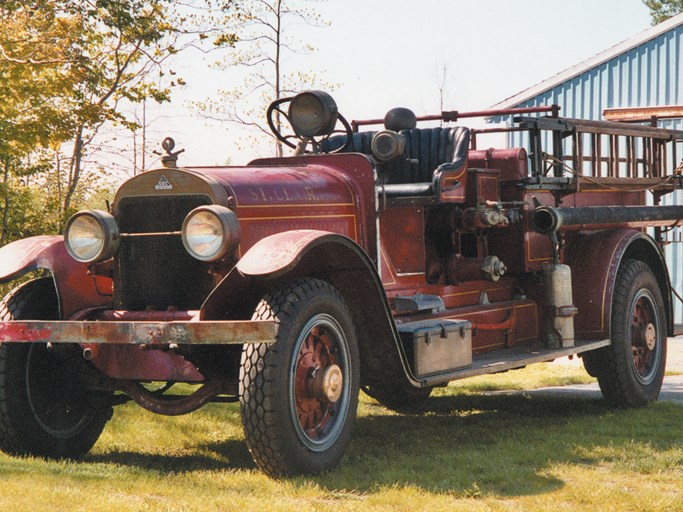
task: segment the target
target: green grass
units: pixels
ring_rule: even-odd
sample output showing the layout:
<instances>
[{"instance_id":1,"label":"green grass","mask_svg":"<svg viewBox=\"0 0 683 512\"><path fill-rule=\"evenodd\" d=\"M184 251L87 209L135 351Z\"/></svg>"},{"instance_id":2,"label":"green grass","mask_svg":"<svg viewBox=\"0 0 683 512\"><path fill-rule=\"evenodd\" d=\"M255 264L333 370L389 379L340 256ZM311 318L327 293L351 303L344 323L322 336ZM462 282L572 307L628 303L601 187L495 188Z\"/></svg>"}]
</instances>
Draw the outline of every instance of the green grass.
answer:
<instances>
[{"instance_id":1,"label":"green grass","mask_svg":"<svg viewBox=\"0 0 683 512\"><path fill-rule=\"evenodd\" d=\"M525 395L477 394L477 390L544 386L558 378L588 379L580 368L559 369L554 365L535 365L524 370L457 383L437 390L425 415L400 415L385 409L363 395L354 437L340 468L319 477L273 480L258 472L244 444L238 405L211 405L189 415L175 418L158 417L131 404L119 407L92 452L82 462L58 462L0 456L0 505L6 510L226 511L317 510L421 511L480 510L485 511L612 510L683 511L683 406L664 402L639 410L611 410L600 400Z\"/></svg>"}]
</instances>

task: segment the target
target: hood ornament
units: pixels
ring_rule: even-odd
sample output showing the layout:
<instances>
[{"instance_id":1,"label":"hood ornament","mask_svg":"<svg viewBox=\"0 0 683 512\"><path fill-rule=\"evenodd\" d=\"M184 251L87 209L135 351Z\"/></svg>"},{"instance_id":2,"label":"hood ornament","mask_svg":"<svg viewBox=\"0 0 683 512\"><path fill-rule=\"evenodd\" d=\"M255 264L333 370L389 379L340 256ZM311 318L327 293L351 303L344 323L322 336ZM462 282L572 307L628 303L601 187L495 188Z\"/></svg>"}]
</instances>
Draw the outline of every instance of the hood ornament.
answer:
<instances>
[{"instance_id":1,"label":"hood ornament","mask_svg":"<svg viewBox=\"0 0 683 512\"><path fill-rule=\"evenodd\" d=\"M161 162L163 167L170 168L176 168L177 166L178 155L186 150L182 149L172 152L175 147L175 143L174 139L170 137L166 137L162 142L161 145L166 154L163 154L155 150L153 153L161 156Z\"/></svg>"}]
</instances>

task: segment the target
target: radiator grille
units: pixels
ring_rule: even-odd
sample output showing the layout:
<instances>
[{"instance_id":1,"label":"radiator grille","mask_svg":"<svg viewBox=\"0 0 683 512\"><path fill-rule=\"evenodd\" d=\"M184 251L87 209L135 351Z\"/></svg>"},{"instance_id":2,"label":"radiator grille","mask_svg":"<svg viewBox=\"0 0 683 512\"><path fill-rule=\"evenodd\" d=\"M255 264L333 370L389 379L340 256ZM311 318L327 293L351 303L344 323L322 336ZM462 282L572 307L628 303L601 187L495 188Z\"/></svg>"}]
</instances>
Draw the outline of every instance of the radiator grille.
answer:
<instances>
[{"instance_id":1,"label":"radiator grille","mask_svg":"<svg viewBox=\"0 0 683 512\"><path fill-rule=\"evenodd\" d=\"M115 304L117 308L128 310L143 310L147 308L162 310L173 307L183 310L198 309L212 288L212 279L208 272L208 265L191 257L184 248L179 235L170 236L126 237L122 238L116 260L114 277L115 281ZM182 196L147 196L122 198L117 209L119 228L122 233L155 233L181 230L183 220L190 211L200 205L211 204L210 198L203 195L186 195Z\"/></svg>"}]
</instances>

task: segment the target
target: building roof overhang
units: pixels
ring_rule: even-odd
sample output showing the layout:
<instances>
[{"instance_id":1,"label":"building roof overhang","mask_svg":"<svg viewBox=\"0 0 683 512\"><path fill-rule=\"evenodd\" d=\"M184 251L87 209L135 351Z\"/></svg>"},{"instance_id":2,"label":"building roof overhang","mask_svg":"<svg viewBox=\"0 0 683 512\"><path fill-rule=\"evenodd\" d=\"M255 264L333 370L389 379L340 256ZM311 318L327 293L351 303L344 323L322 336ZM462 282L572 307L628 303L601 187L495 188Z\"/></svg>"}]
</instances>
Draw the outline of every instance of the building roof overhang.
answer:
<instances>
[{"instance_id":1,"label":"building roof overhang","mask_svg":"<svg viewBox=\"0 0 683 512\"><path fill-rule=\"evenodd\" d=\"M586 60L516 94L490 107L494 110L511 108L520 105L526 101L543 93L590 70L655 38L678 26L683 25L683 12L630 38Z\"/></svg>"}]
</instances>

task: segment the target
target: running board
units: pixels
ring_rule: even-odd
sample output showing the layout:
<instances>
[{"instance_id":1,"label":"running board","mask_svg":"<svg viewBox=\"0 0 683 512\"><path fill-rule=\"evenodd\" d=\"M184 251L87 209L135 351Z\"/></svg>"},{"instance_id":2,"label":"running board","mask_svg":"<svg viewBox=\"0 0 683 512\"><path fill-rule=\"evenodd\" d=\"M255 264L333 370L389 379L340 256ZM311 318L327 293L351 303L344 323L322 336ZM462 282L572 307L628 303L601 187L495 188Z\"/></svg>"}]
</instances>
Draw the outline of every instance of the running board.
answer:
<instances>
[{"instance_id":1,"label":"running board","mask_svg":"<svg viewBox=\"0 0 683 512\"><path fill-rule=\"evenodd\" d=\"M536 346L519 346L497 350L474 356L471 366L461 369L428 376L422 380L423 386L429 386L443 384L455 380L481 375L496 373L519 368L532 364L542 362L549 362L555 359L597 349L609 345L610 339L602 340L576 341L576 346L567 348L540 348Z\"/></svg>"}]
</instances>

